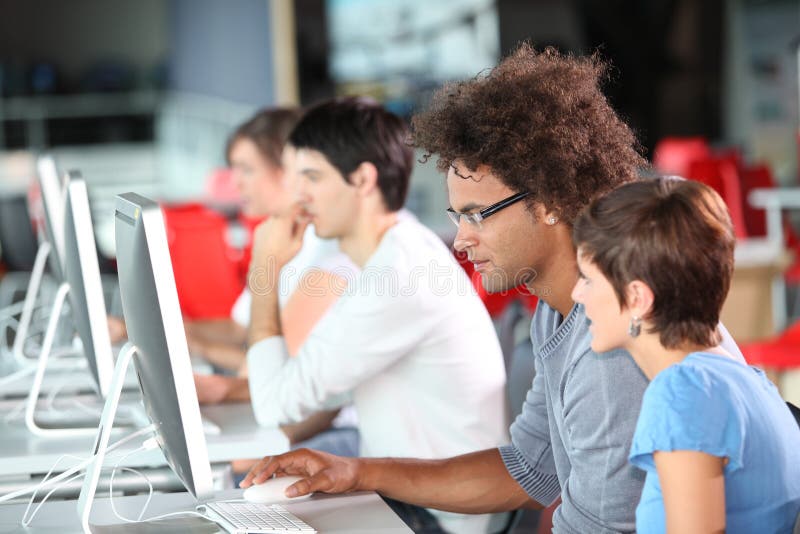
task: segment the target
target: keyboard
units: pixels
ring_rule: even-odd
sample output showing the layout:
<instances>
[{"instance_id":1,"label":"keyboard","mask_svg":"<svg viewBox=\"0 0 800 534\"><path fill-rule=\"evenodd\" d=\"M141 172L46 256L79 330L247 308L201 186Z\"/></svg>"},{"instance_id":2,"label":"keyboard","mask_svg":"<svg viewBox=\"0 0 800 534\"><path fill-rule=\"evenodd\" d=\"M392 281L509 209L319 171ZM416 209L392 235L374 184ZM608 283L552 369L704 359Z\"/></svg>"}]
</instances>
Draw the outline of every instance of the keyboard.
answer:
<instances>
[{"instance_id":1,"label":"keyboard","mask_svg":"<svg viewBox=\"0 0 800 534\"><path fill-rule=\"evenodd\" d=\"M206 503L197 508L204 508L204 512L208 518L216 522L223 528L232 534L256 533L261 534L277 534L316 533L316 530L289 512L283 506L272 504L260 504L243 501L222 501Z\"/></svg>"}]
</instances>

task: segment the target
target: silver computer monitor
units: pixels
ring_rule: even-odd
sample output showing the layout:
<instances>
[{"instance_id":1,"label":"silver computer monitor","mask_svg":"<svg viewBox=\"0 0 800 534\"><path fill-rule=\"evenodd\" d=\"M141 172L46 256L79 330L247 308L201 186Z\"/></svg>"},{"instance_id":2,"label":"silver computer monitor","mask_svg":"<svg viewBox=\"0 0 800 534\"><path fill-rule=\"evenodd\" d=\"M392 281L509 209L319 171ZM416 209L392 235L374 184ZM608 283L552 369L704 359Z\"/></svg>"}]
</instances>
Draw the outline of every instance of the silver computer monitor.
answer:
<instances>
[{"instance_id":1,"label":"silver computer monitor","mask_svg":"<svg viewBox=\"0 0 800 534\"><path fill-rule=\"evenodd\" d=\"M114 361L107 321L107 317L86 184L78 172L72 171L66 175L66 203L63 222L64 234L65 280L69 286L70 315L83 346L83 351L98 392L104 399L108 393L114 369Z\"/></svg>"},{"instance_id":2,"label":"silver computer monitor","mask_svg":"<svg viewBox=\"0 0 800 534\"><path fill-rule=\"evenodd\" d=\"M129 340L136 348L134 364L142 391L146 413L155 426L157 440L168 462L190 493L199 499L209 498L212 492L212 476L192 370L167 242L166 232L162 212L155 202L134 193L127 193L117 196L115 219L115 237L121 299Z\"/></svg>"},{"instance_id":3,"label":"silver computer monitor","mask_svg":"<svg viewBox=\"0 0 800 534\"><path fill-rule=\"evenodd\" d=\"M65 259L64 242L64 229L63 225L65 205L64 185L59 175L55 161L52 156L45 155L38 158L37 163L37 183L39 188L42 205L42 216L41 223L44 234L39 240L47 240L52 247L48 257L48 264L53 275L59 283L64 280L64 263Z\"/></svg>"}]
</instances>

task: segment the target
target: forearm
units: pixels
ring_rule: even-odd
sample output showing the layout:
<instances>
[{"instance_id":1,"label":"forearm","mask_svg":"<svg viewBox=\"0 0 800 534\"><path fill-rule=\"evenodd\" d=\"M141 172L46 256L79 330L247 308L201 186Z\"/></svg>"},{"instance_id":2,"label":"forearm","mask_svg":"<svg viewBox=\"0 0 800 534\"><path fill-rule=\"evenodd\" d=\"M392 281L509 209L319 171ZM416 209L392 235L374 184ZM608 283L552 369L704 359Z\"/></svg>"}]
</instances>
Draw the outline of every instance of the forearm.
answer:
<instances>
[{"instance_id":1,"label":"forearm","mask_svg":"<svg viewBox=\"0 0 800 534\"><path fill-rule=\"evenodd\" d=\"M250 402L251 398L250 395L248 379L240 377L225 377L229 379L229 388L226 393L224 400L224 402Z\"/></svg>"},{"instance_id":2,"label":"forearm","mask_svg":"<svg viewBox=\"0 0 800 534\"><path fill-rule=\"evenodd\" d=\"M517 482L509 474L497 449L490 449L443 460L381 459L358 459L360 475L357 489L375 491L387 497L419 506L460 513L486 513L506 511L522 508L541 508L540 504L532 500Z\"/></svg>"},{"instance_id":3,"label":"forearm","mask_svg":"<svg viewBox=\"0 0 800 534\"><path fill-rule=\"evenodd\" d=\"M298 423L281 425L281 429L288 437L291 444L293 445L310 438L323 431L330 428L332 422L340 411L336 410L319 412L311 415L304 420Z\"/></svg>"},{"instance_id":4,"label":"forearm","mask_svg":"<svg viewBox=\"0 0 800 534\"><path fill-rule=\"evenodd\" d=\"M238 371L246 363L246 352L240 347L219 343L210 343L203 346L200 356L210 363L218 367L234 371Z\"/></svg>"},{"instance_id":5,"label":"forearm","mask_svg":"<svg viewBox=\"0 0 800 534\"><path fill-rule=\"evenodd\" d=\"M283 335L280 320L278 293L279 285L279 274L280 268L269 258L265 261L254 263L249 274L249 278L252 297L250 325L248 332L248 342L249 346L270 337Z\"/></svg>"},{"instance_id":6,"label":"forearm","mask_svg":"<svg viewBox=\"0 0 800 534\"><path fill-rule=\"evenodd\" d=\"M205 320L185 321L184 325L188 336L194 336L197 340L208 343L221 343L233 345L243 345L246 341L246 331L241 325L230 319L215 319L211 320Z\"/></svg>"}]
</instances>

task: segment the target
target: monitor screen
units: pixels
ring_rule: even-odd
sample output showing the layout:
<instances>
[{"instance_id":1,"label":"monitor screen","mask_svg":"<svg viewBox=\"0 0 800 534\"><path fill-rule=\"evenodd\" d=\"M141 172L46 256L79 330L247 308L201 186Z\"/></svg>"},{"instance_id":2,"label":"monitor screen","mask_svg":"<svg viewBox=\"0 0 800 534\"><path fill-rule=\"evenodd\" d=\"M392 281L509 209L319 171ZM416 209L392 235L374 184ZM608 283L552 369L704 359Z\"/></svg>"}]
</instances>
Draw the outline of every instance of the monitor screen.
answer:
<instances>
[{"instance_id":1,"label":"monitor screen","mask_svg":"<svg viewBox=\"0 0 800 534\"><path fill-rule=\"evenodd\" d=\"M155 202L133 193L128 193L117 196L115 219L115 235L121 299L129 340L136 348L134 363L142 391L145 409L149 418L156 426L156 438L168 462L190 493L200 500L209 497L212 491L212 479L206 444L183 323L177 296L162 212Z\"/></svg>"},{"instance_id":2,"label":"monitor screen","mask_svg":"<svg viewBox=\"0 0 800 534\"><path fill-rule=\"evenodd\" d=\"M70 172L66 178L67 190L64 220L65 280L69 286L70 314L83 346L83 351L85 355L98 392L103 398L107 395L113 373L114 362L107 322L107 317L91 218L86 184L78 172Z\"/></svg>"}]
</instances>

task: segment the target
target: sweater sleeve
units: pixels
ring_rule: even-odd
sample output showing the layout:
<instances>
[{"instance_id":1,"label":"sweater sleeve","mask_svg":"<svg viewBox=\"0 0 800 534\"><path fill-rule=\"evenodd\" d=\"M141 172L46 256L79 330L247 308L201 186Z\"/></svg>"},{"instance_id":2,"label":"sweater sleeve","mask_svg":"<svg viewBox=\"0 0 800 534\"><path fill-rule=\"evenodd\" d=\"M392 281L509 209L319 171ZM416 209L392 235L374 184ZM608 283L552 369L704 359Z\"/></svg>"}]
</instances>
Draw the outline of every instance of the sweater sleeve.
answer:
<instances>
[{"instance_id":1,"label":"sweater sleeve","mask_svg":"<svg viewBox=\"0 0 800 534\"><path fill-rule=\"evenodd\" d=\"M532 355L535 359L536 372L531 389L528 392L520 414L512 425L510 431L512 440L511 444L500 448L500 454L510 475L514 478L532 499L545 506L552 504L558 497L561 491L556 471L550 439L550 432L547 413L543 374L540 370L539 359Z\"/></svg>"}]
</instances>

